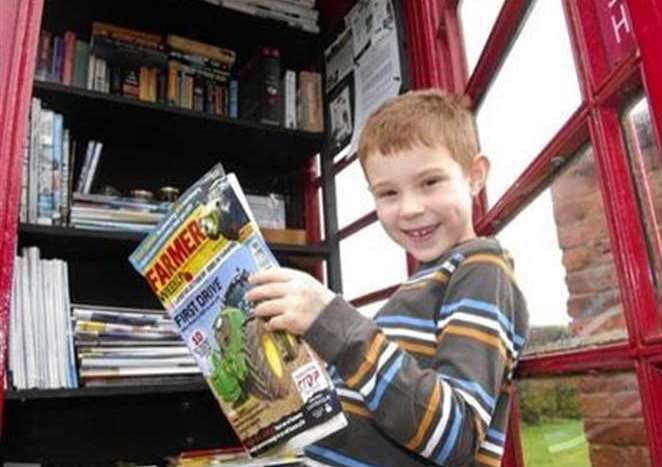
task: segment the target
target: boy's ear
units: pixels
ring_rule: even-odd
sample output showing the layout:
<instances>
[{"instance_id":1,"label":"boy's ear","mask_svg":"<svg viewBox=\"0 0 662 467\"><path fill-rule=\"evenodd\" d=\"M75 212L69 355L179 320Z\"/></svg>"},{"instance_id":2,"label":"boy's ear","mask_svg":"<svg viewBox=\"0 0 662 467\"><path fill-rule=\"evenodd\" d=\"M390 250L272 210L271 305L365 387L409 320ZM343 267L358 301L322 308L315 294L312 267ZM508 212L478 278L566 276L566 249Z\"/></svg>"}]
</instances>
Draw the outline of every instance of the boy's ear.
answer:
<instances>
[{"instance_id":1,"label":"boy's ear","mask_svg":"<svg viewBox=\"0 0 662 467\"><path fill-rule=\"evenodd\" d=\"M483 154L479 153L473 159L469 174L472 196L477 196L484 187L489 173L490 165L489 159Z\"/></svg>"}]
</instances>

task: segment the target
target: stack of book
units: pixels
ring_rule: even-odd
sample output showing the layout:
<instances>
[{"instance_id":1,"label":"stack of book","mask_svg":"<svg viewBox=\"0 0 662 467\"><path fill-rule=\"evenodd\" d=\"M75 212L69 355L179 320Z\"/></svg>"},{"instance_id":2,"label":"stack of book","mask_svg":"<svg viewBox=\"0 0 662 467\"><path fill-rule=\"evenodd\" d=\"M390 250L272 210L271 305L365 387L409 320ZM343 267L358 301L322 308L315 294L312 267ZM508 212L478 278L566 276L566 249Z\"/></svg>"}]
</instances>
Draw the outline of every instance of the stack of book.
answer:
<instances>
[{"instance_id":1,"label":"stack of book","mask_svg":"<svg viewBox=\"0 0 662 467\"><path fill-rule=\"evenodd\" d=\"M236 80L230 78L236 55L232 50L196 41L174 35L167 35L166 42L169 48L167 100L169 104L197 111L237 118L238 114L238 84Z\"/></svg>"},{"instance_id":2,"label":"stack of book","mask_svg":"<svg viewBox=\"0 0 662 467\"><path fill-rule=\"evenodd\" d=\"M164 377L171 379L187 378L200 372L193 357L176 331L173 321L161 310L75 305L72 308L80 380L85 386L116 384L144 384L150 382L162 382Z\"/></svg>"},{"instance_id":3,"label":"stack of book","mask_svg":"<svg viewBox=\"0 0 662 467\"><path fill-rule=\"evenodd\" d=\"M283 22L292 27L313 33L319 33L320 29L318 24L319 12L314 8L315 4L315 0L207 0L208 2L255 16L268 18Z\"/></svg>"},{"instance_id":4,"label":"stack of book","mask_svg":"<svg viewBox=\"0 0 662 467\"><path fill-rule=\"evenodd\" d=\"M76 148L68 130L64 126L64 119L62 115L42 107L41 99L33 98L31 107L29 133L23 160L21 199L19 214L21 222L37 223L48 225L65 225L70 203L70 195L71 155Z\"/></svg>"},{"instance_id":5,"label":"stack of book","mask_svg":"<svg viewBox=\"0 0 662 467\"><path fill-rule=\"evenodd\" d=\"M34 389L76 388L77 384L69 307L67 262L59 260L41 260L39 248L33 247L24 249L21 256L15 257L10 315L9 350L9 371L11 386L17 389Z\"/></svg>"},{"instance_id":6,"label":"stack of book","mask_svg":"<svg viewBox=\"0 0 662 467\"><path fill-rule=\"evenodd\" d=\"M161 36L101 22L92 22L91 52L87 80L88 89L139 99L144 101L165 103L166 83L166 71L168 56Z\"/></svg>"},{"instance_id":7,"label":"stack of book","mask_svg":"<svg viewBox=\"0 0 662 467\"><path fill-rule=\"evenodd\" d=\"M100 230L127 231L146 233L150 231L160 220L169 207L170 203L166 202L151 201L135 198L97 194L74 193L70 217L70 225L74 227Z\"/></svg>"}]
</instances>

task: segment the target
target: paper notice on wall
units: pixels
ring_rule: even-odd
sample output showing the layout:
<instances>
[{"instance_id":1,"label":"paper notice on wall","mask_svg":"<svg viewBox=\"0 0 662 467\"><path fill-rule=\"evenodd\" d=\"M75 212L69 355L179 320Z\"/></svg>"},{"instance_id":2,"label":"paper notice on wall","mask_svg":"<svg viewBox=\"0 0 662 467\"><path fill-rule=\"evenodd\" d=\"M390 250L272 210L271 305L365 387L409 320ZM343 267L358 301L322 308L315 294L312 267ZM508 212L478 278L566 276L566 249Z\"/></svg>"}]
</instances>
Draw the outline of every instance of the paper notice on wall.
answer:
<instances>
[{"instance_id":1,"label":"paper notice on wall","mask_svg":"<svg viewBox=\"0 0 662 467\"><path fill-rule=\"evenodd\" d=\"M356 85L355 102L355 122L354 127L355 131L352 140L350 154L356 150L361 129L371 112L373 111L387 99L398 95L401 87L402 81L397 34L393 29L391 32L372 42L371 46L363 53L355 67L355 81Z\"/></svg>"}]
</instances>

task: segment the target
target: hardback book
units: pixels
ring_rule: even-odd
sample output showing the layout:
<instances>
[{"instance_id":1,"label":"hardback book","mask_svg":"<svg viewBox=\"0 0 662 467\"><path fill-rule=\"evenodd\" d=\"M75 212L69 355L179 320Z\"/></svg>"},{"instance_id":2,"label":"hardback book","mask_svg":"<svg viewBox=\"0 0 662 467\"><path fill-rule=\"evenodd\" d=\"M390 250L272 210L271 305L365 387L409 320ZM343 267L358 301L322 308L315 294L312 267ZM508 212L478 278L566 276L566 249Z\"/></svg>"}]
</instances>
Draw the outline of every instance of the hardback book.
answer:
<instances>
[{"instance_id":1,"label":"hardback book","mask_svg":"<svg viewBox=\"0 0 662 467\"><path fill-rule=\"evenodd\" d=\"M258 270L278 266L249 210L247 201L235 176L224 172L218 163L176 201L164 218L131 255L130 260L135 269L142 274L173 320L184 341L194 356L202 374L242 444L253 456L272 450L297 450L347 425L335 390L322 362L302 340L283 332L268 332L262 319L254 315L253 304L246 299L249 275Z\"/></svg>"},{"instance_id":2,"label":"hardback book","mask_svg":"<svg viewBox=\"0 0 662 467\"><path fill-rule=\"evenodd\" d=\"M318 72L300 71L299 76L298 103L298 118L299 128L306 131L315 132L324 132L324 119L321 76Z\"/></svg>"},{"instance_id":3,"label":"hardback book","mask_svg":"<svg viewBox=\"0 0 662 467\"><path fill-rule=\"evenodd\" d=\"M226 64L230 67L234 64L236 56L235 51L225 48L200 42L179 36L170 34L166 38L166 43L172 50L187 54L195 55L207 58L217 62Z\"/></svg>"},{"instance_id":4,"label":"hardback book","mask_svg":"<svg viewBox=\"0 0 662 467\"><path fill-rule=\"evenodd\" d=\"M239 98L239 110L241 118L276 125L281 125L280 94L280 54L278 49L271 47L263 47L242 69L239 76L240 83Z\"/></svg>"}]
</instances>

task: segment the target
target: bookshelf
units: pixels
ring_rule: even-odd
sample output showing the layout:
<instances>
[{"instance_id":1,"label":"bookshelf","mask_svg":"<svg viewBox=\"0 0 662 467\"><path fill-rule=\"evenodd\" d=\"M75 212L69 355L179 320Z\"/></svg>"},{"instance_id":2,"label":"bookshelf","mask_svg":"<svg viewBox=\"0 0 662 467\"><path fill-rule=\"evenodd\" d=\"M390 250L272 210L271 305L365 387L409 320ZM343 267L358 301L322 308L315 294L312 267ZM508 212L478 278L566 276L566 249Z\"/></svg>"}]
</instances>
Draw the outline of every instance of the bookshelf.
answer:
<instances>
[{"instance_id":1,"label":"bookshelf","mask_svg":"<svg viewBox=\"0 0 662 467\"><path fill-rule=\"evenodd\" d=\"M288 227L304 229L304 189L310 156L324 151L325 135L289 129L128 98L35 79L32 92L51 109L63 115L70 131L82 140L103 140L104 150L98 173L98 183L112 185L125 192L137 187L155 191L166 184L184 189L220 160L228 171L236 172L247 192L279 192L286 197ZM198 378L172 383L5 392L4 426L0 461L24 461L50 464L108 465L117 460L161 464L165 457L186 450L234 446L238 442L204 381ZM89 40L93 20L161 34L171 33L236 50L238 70L262 43L282 49L282 67L297 70L321 64L322 36L294 29L272 20L254 17L222 8L200 0L45 0L41 28L60 35L69 30ZM57 257L68 261L71 303L153 308L161 307L143 279L131 268L127 258L144 236L139 233L86 230L65 226L19 224L17 248L30 245L39 246L45 258ZM284 265L337 264L337 246L329 242L311 245L270 244L275 254ZM337 231L333 214L324 219L327 231ZM80 173L82 160L74 160L74 174ZM335 199L327 197L325 207L335 205ZM331 277L338 277L339 271L331 271ZM325 162L323 172L331 169Z\"/></svg>"}]
</instances>

